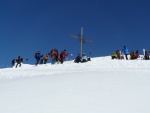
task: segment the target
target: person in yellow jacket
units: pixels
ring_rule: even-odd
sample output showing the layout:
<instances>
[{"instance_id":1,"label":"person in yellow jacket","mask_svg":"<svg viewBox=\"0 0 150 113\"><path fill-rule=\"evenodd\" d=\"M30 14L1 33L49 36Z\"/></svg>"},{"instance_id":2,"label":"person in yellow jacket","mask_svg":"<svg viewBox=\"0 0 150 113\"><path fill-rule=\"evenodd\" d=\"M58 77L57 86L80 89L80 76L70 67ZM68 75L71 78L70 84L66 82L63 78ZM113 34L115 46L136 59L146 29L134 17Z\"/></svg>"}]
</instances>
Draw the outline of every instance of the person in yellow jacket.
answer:
<instances>
[{"instance_id":1,"label":"person in yellow jacket","mask_svg":"<svg viewBox=\"0 0 150 113\"><path fill-rule=\"evenodd\" d=\"M111 57L113 58L111 59L117 59L118 57L116 52L114 52Z\"/></svg>"},{"instance_id":2,"label":"person in yellow jacket","mask_svg":"<svg viewBox=\"0 0 150 113\"><path fill-rule=\"evenodd\" d=\"M44 59L43 63L46 64L48 59L48 55L46 54L43 59Z\"/></svg>"}]
</instances>

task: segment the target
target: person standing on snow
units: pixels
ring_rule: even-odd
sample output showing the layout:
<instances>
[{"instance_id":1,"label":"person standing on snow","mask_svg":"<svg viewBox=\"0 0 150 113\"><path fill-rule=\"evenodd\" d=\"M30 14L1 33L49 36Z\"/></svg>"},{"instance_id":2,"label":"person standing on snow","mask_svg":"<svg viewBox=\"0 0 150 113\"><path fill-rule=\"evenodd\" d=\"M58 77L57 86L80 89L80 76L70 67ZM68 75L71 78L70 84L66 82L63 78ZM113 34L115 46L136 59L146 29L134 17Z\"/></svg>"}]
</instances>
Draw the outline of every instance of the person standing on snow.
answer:
<instances>
[{"instance_id":1,"label":"person standing on snow","mask_svg":"<svg viewBox=\"0 0 150 113\"><path fill-rule=\"evenodd\" d=\"M124 48L124 52L126 59L127 60L128 60L128 56L129 52L127 47L125 45Z\"/></svg>"},{"instance_id":2,"label":"person standing on snow","mask_svg":"<svg viewBox=\"0 0 150 113\"><path fill-rule=\"evenodd\" d=\"M58 50L54 48L53 48L50 53L47 54L52 58L51 64L55 64L57 62L58 56Z\"/></svg>"},{"instance_id":3,"label":"person standing on snow","mask_svg":"<svg viewBox=\"0 0 150 113\"><path fill-rule=\"evenodd\" d=\"M13 59L11 64L13 68L14 64L15 66L16 60L16 59Z\"/></svg>"},{"instance_id":4,"label":"person standing on snow","mask_svg":"<svg viewBox=\"0 0 150 113\"><path fill-rule=\"evenodd\" d=\"M40 59L44 56L40 54L40 51L36 52L38 53L35 53L36 64L34 65L38 65L40 60Z\"/></svg>"},{"instance_id":5,"label":"person standing on snow","mask_svg":"<svg viewBox=\"0 0 150 113\"><path fill-rule=\"evenodd\" d=\"M22 59L19 55L17 59L16 60L16 64L17 62L16 67L17 69L18 63L20 68L21 66L22 61L23 63L23 57Z\"/></svg>"},{"instance_id":6,"label":"person standing on snow","mask_svg":"<svg viewBox=\"0 0 150 113\"><path fill-rule=\"evenodd\" d=\"M60 56L61 60L61 64L63 64L64 60L67 56L66 49L63 49L65 50L61 52Z\"/></svg>"}]
</instances>

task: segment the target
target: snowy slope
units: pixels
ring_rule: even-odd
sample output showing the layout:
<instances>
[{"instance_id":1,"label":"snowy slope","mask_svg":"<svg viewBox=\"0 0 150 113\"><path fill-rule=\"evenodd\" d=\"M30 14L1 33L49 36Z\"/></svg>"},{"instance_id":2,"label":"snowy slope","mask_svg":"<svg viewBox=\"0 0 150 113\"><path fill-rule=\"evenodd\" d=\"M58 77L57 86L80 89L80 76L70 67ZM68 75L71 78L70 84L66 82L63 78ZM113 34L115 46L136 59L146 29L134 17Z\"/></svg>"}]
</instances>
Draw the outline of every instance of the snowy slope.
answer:
<instances>
[{"instance_id":1,"label":"snowy slope","mask_svg":"<svg viewBox=\"0 0 150 113\"><path fill-rule=\"evenodd\" d=\"M150 61L140 60L111 60L109 55L106 57L102 57L92 58L92 61L85 63L81 63L77 64L72 61L65 62L64 64L50 65L52 64L40 65L36 66L24 64L19 68L12 68L0 69L0 113L101 113L150 113L150 93L149 89L150 83Z\"/></svg>"}]
</instances>

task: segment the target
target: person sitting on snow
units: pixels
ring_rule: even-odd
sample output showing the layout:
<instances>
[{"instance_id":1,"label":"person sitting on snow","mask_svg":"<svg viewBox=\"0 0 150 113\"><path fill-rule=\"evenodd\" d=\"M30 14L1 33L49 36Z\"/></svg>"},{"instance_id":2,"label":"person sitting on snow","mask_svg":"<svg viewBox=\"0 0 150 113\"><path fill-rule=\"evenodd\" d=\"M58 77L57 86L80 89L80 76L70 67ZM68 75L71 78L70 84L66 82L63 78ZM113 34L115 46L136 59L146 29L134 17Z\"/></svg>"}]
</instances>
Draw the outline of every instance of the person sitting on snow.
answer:
<instances>
[{"instance_id":1,"label":"person sitting on snow","mask_svg":"<svg viewBox=\"0 0 150 113\"><path fill-rule=\"evenodd\" d=\"M120 60L121 55L120 57L120 51L118 49L116 52L118 60L119 58Z\"/></svg>"},{"instance_id":2,"label":"person sitting on snow","mask_svg":"<svg viewBox=\"0 0 150 113\"><path fill-rule=\"evenodd\" d=\"M46 54L43 58L43 63L46 64L48 59L48 55Z\"/></svg>"},{"instance_id":3,"label":"person sitting on snow","mask_svg":"<svg viewBox=\"0 0 150 113\"><path fill-rule=\"evenodd\" d=\"M88 61L91 61L91 59L92 58L88 57Z\"/></svg>"},{"instance_id":4,"label":"person sitting on snow","mask_svg":"<svg viewBox=\"0 0 150 113\"><path fill-rule=\"evenodd\" d=\"M78 54L74 61L76 63L82 62L81 61L82 57L81 59L80 54Z\"/></svg>"},{"instance_id":5,"label":"person sitting on snow","mask_svg":"<svg viewBox=\"0 0 150 113\"><path fill-rule=\"evenodd\" d=\"M116 52L114 52L111 57L113 58L111 59L117 59L118 58Z\"/></svg>"},{"instance_id":6,"label":"person sitting on snow","mask_svg":"<svg viewBox=\"0 0 150 113\"><path fill-rule=\"evenodd\" d=\"M130 54L130 59L132 60L136 59L136 57L134 51L132 50Z\"/></svg>"},{"instance_id":7,"label":"person sitting on snow","mask_svg":"<svg viewBox=\"0 0 150 113\"><path fill-rule=\"evenodd\" d=\"M82 55L82 62L87 62L88 60L87 56L86 56L84 52Z\"/></svg>"},{"instance_id":8,"label":"person sitting on snow","mask_svg":"<svg viewBox=\"0 0 150 113\"><path fill-rule=\"evenodd\" d=\"M144 58L145 60L149 60L149 55L147 51L145 51L145 55Z\"/></svg>"},{"instance_id":9,"label":"person sitting on snow","mask_svg":"<svg viewBox=\"0 0 150 113\"><path fill-rule=\"evenodd\" d=\"M136 59L139 58L140 58L140 56L138 50L137 50L135 54Z\"/></svg>"}]
</instances>

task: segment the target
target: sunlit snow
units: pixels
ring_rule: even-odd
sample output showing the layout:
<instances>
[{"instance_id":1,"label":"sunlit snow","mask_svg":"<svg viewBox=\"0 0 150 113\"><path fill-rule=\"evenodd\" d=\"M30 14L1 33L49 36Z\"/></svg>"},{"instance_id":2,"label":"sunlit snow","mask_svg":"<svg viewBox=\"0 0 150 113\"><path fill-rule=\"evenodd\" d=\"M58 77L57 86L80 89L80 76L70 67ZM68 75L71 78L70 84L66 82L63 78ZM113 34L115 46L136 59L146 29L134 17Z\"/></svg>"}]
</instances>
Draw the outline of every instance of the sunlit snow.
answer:
<instances>
[{"instance_id":1,"label":"sunlit snow","mask_svg":"<svg viewBox=\"0 0 150 113\"><path fill-rule=\"evenodd\" d=\"M110 56L105 57L101 57L93 58L89 62L85 63L73 63L73 61L67 61L63 64L59 64L51 65L50 63L36 66L27 64L22 64L22 67L14 68L6 68L0 69L0 113L150 113L150 89L149 91L150 83L150 60L111 60Z\"/></svg>"}]
</instances>

